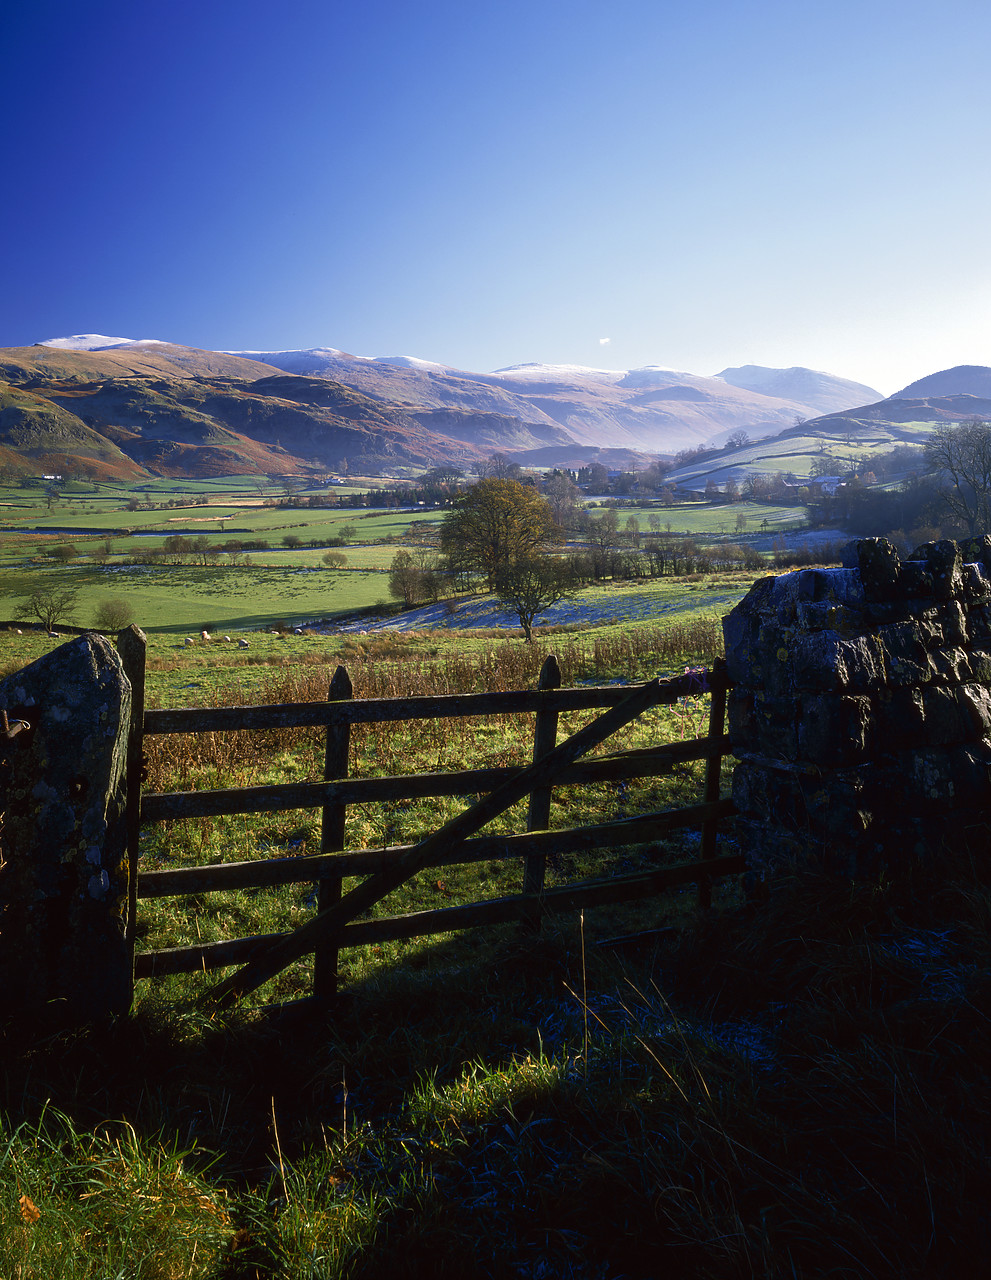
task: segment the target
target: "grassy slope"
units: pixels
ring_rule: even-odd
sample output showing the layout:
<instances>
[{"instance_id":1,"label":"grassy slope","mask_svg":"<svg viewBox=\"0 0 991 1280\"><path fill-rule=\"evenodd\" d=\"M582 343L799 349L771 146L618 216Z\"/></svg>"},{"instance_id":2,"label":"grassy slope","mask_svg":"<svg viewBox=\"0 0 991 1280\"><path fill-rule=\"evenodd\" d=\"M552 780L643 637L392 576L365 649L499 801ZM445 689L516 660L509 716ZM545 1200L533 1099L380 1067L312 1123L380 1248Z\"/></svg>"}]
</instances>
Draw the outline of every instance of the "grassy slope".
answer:
<instances>
[{"instance_id":1,"label":"grassy slope","mask_svg":"<svg viewBox=\"0 0 991 1280\"><path fill-rule=\"evenodd\" d=\"M532 937L511 930L347 953L345 994L333 1017L272 1025L246 1016L209 1021L177 1000L191 985L143 986L137 1015L112 1029L27 1044L8 1026L0 1104L8 1119L0 1156L0 1274L22 1277L238 1277L588 1276L961 1277L987 1249L988 1066L989 887L984 865L917 869L865 885L782 878L764 906L748 905L728 886L710 916L696 917L688 893L648 907L639 920L591 913ZM285 661L284 642L253 655L275 698L325 682L334 657L345 659L360 691L409 690L411 679L519 679L541 658L519 643L482 642L476 667L435 637L343 639L325 665ZM256 853L313 846L318 815L290 814L265 820L176 824L146 846L146 856L203 860L253 845ZM365 737L364 766L389 770L444 749L454 762L511 751L511 725L431 735ZM277 909L296 916L308 909L301 893L278 902L250 893L149 916L152 929L197 934L237 923L267 927ZM228 698L234 655L175 652L165 639L153 642L148 685L159 701L198 681L197 699ZM152 759L153 781L214 783L260 762L259 742L243 758L216 740ZM701 655L643 648L590 675L642 675ZM272 742L267 777L319 759L319 742ZM633 949L597 948L595 942L638 925L668 923L673 931ZM435 821L435 815L367 810L353 814L355 835L381 840L372 823ZM449 901L454 873L409 886L409 908ZM508 870L500 862L477 869L483 892L502 892ZM601 809L634 803L615 789L577 800ZM676 736L692 729L674 718L654 730ZM569 658L568 681L581 675L589 659ZM605 636L554 638L581 648ZM693 781L684 775L659 784L676 789Z\"/></svg>"},{"instance_id":2,"label":"grassy slope","mask_svg":"<svg viewBox=\"0 0 991 1280\"><path fill-rule=\"evenodd\" d=\"M703 486L710 479L722 487L730 478L742 483L748 475L755 473L793 472L799 479L808 478L813 461L825 451L842 466L855 467L866 459L905 444L918 445L920 449L926 436L933 432L933 421L894 423L881 422L864 424L851 419L823 418L806 428L796 428L773 439L746 446L725 456L702 462L672 473L677 482Z\"/></svg>"}]
</instances>

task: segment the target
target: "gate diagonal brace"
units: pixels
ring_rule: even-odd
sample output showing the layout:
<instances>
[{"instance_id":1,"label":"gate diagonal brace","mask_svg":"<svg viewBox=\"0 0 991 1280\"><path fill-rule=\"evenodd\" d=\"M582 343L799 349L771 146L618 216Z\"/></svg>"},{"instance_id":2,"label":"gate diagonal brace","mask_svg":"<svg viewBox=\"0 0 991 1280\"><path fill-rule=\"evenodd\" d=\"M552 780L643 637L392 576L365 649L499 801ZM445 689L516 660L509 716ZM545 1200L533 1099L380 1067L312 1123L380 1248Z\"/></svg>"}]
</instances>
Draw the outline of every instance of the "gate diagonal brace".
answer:
<instances>
[{"instance_id":1,"label":"gate diagonal brace","mask_svg":"<svg viewBox=\"0 0 991 1280\"><path fill-rule=\"evenodd\" d=\"M376 903L424 867L441 848L448 853L462 845L473 834L537 787L551 783L557 772L571 764L660 700L662 681L655 679L635 688L629 696L541 758L410 849L392 867L367 878L338 901L291 934L281 936L261 949L237 972L207 991L199 1002L200 1006L227 1008L321 944L333 939L350 920Z\"/></svg>"}]
</instances>

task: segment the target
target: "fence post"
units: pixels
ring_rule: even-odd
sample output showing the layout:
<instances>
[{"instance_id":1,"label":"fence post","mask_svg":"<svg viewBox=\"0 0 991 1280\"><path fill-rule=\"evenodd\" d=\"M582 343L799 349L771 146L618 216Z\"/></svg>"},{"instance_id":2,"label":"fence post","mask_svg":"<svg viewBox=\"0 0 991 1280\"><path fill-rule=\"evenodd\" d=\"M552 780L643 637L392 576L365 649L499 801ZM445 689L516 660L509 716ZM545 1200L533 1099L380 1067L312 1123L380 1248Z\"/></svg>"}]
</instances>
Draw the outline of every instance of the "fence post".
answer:
<instances>
[{"instance_id":1,"label":"fence post","mask_svg":"<svg viewBox=\"0 0 991 1280\"><path fill-rule=\"evenodd\" d=\"M716 658L710 673L710 712L707 738L708 746L703 800L707 805L719 800L727 688L726 661L722 658ZM709 818L702 825L700 859L704 861L715 856L718 832L718 818ZM700 908L706 911L711 905L711 880L706 876L701 876L698 885L698 899Z\"/></svg>"},{"instance_id":2,"label":"fence post","mask_svg":"<svg viewBox=\"0 0 991 1280\"><path fill-rule=\"evenodd\" d=\"M558 728L558 711L551 709L543 709L536 712L532 760L536 762L555 748ZM547 829L549 821L552 787L546 784L531 791L528 811L527 832ZM539 894L544 890L546 855L534 854L525 858L523 886L523 894ZM560 688L562 678L557 658L552 654L547 657L541 668L537 686L538 690L548 690Z\"/></svg>"},{"instance_id":3,"label":"fence post","mask_svg":"<svg viewBox=\"0 0 991 1280\"><path fill-rule=\"evenodd\" d=\"M131 686L131 701L125 772L127 852L127 914L125 928L125 939L133 965L136 932L138 860L139 856L141 788L144 774L143 733L146 657L147 643L145 633L136 626L132 625L118 634L116 646L126 676Z\"/></svg>"},{"instance_id":4,"label":"fence post","mask_svg":"<svg viewBox=\"0 0 991 1280\"><path fill-rule=\"evenodd\" d=\"M327 725L324 779L330 781L344 778L348 775L351 727L349 722ZM321 1001L327 1001L336 994L339 948L333 939L319 945L314 951L314 996ZM324 806L322 813L321 854L340 852L345 846L346 804L338 802ZM317 883L317 909L319 913L340 901L342 893L342 876L332 871L323 871ZM353 685L344 666L340 665L336 670L328 690L328 701L344 701L353 699Z\"/></svg>"}]
</instances>

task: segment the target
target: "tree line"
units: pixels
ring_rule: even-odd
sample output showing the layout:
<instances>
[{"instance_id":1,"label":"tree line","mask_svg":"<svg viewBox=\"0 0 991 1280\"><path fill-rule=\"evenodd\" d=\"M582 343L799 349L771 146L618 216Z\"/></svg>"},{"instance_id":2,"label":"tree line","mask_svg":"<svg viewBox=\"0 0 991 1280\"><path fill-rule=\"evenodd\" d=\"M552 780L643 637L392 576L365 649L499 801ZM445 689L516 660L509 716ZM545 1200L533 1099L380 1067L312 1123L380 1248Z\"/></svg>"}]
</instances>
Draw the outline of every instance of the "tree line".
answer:
<instances>
[{"instance_id":1,"label":"tree line","mask_svg":"<svg viewBox=\"0 0 991 1280\"><path fill-rule=\"evenodd\" d=\"M883 486L868 482L884 474L884 459L875 459L857 475L849 476L833 495L822 495L809 502L812 523L845 528L864 536L886 536L903 550L941 538L959 539L991 532L991 424L976 418L963 423L940 423L926 438L921 454L915 449L912 457L924 465L895 485ZM904 448L893 452L906 461Z\"/></svg>"},{"instance_id":2,"label":"tree line","mask_svg":"<svg viewBox=\"0 0 991 1280\"><path fill-rule=\"evenodd\" d=\"M484 587L515 613L529 642L536 616L584 586L605 579L641 579L712 572L719 568L761 568L765 561L749 548L725 544L701 548L693 539L643 532L637 516L628 517L622 530L616 508L606 508L596 517L588 513L573 482L549 485L547 494L510 477L486 477L458 496L442 523L437 543L421 537L395 553L390 567L389 592L405 607L437 602L443 597Z\"/></svg>"}]
</instances>

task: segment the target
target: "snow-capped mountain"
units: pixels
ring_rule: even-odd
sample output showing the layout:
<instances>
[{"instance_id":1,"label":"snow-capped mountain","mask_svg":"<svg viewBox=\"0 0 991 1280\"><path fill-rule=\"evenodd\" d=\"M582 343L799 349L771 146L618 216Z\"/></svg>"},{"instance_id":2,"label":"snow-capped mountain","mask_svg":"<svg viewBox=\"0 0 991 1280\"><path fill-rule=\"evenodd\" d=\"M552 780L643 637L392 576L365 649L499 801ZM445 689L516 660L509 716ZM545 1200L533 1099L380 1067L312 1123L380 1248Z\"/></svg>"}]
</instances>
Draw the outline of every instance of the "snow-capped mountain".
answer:
<instances>
[{"instance_id":1,"label":"snow-capped mountain","mask_svg":"<svg viewBox=\"0 0 991 1280\"><path fill-rule=\"evenodd\" d=\"M838 411L882 398L879 392L865 385L804 367L781 369L752 365L724 369L716 376L730 385L765 395L795 400L807 404L821 414Z\"/></svg>"},{"instance_id":2,"label":"snow-capped mountain","mask_svg":"<svg viewBox=\"0 0 991 1280\"><path fill-rule=\"evenodd\" d=\"M880 392L812 370L760 370L765 375L788 375L777 392L733 381L731 369L718 376L698 375L654 364L631 370L610 370L569 364L521 363L486 373L467 371L411 356L356 356L333 347L288 351L240 351L227 354L276 366L288 372L331 378L370 396L436 411L431 426L439 425L438 413L499 413L533 424L562 426L577 444L672 453L687 446L720 438L741 427L754 435L774 433L792 425L797 416L807 417L880 399Z\"/></svg>"},{"instance_id":3,"label":"snow-capped mountain","mask_svg":"<svg viewBox=\"0 0 991 1280\"><path fill-rule=\"evenodd\" d=\"M161 346L170 345L161 339L134 339L91 334L86 334L45 340L37 345L66 350L93 351L104 351L137 346L157 345Z\"/></svg>"},{"instance_id":4,"label":"snow-capped mountain","mask_svg":"<svg viewBox=\"0 0 991 1280\"><path fill-rule=\"evenodd\" d=\"M255 360L273 365L288 372L321 376L321 371L340 360L382 364L421 371L448 374L458 374L451 367L435 362L408 356L355 356L338 349L329 347L308 348L273 352L253 351L226 351L224 354Z\"/></svg>"},{"instance_id":5,"label":"snow-capped mountain","mask_svg":"<svg viewBox=\"0 0 991 1280\"><path fill-rule=\"evenodd\" d=\"M143 465L231 469L234 455L244 458L248 470L274 468L257 450L279 448L296 459L335 465L337 457L367 458L367 467L446 460L462 463L501 450L551 466L587 449L669 456L686 447L718 441L743 428L753 437L774 435L803 418L879 400L877 391L805 369L777 370L751 366L708 377L653 364L634 369L610 369L529 361L482 374L408 355L360 356L329 346L280 350L211 351L151 338L77 334L0 352L0 380L18 385L95 424L106 422L107 431L139 432L140 440L121 439L132 460Z\"/></svg>"}]
</instances>

